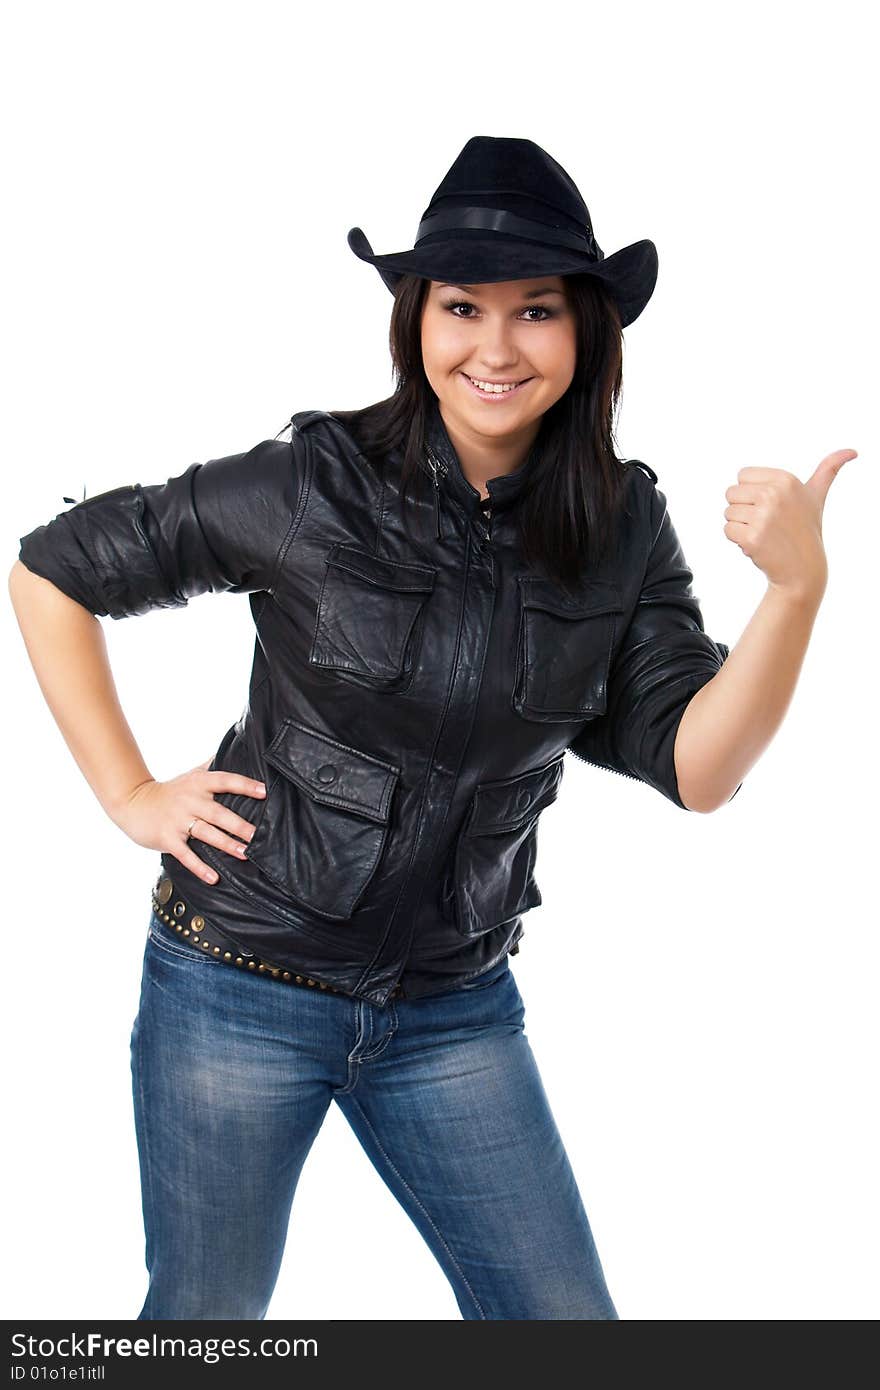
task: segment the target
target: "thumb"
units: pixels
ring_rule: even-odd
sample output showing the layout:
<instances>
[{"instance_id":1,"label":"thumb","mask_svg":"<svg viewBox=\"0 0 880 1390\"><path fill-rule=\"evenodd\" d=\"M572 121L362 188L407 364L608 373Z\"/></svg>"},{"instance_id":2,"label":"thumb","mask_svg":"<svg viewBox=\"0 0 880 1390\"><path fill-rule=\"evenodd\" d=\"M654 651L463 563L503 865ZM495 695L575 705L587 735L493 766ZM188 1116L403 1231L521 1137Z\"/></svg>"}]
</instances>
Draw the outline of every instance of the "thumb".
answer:
<instances>
[{"instance_id":1,"label":"thumb","mask_svg":"<svg viewBox=\"0 0 880 1390\"><path fill-rule=\"evenodd\" d=\"M819 464L812 475L808 478L805 485L813 491L817 496L820 506L824 506L825 499L832 482L845 463L858 456L857 451L850 449L842 449L833 452L826 456Z\"/></svg>"}]
</instances>

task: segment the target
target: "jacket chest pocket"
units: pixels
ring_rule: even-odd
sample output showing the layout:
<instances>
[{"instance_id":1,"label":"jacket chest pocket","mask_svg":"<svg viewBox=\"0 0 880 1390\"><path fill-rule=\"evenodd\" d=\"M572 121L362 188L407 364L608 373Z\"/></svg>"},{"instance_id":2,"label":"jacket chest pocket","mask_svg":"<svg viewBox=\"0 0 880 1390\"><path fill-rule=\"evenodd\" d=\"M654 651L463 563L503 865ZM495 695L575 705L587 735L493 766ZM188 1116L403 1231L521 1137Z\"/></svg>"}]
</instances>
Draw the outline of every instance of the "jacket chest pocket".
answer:
<instances>
[{"instance_id":1,"label":"jacket chest pocket","mask_svg":"<svg viewBox=\"0 0 880 1390\"><path fill-rule=\"evenodd\" d=\"M595 580L582 581L570 596L553 581L521 576L518 581L520 619L518 633L513 707L522 718L542 722L576 721L604 714L607 702L607 682L617 623L623 609L622 590L611 581Z\"/></svg>"},{"instance_id":2,"label":"jacket chest pocket","mask_svg":"<svg viewBox=\"0 0 880 1390\"><path fill-rule=\"evenodd\" d=\"M327 558L309 661L314 666L323 668L354 684L390 692L407 690L412 682L420 650L426 601L433 590L437 571L430 567L387 560L351 545L335 544Z\"/></svg>"},{"instance_id":3,"label":"jacket chest pocket","mask_svg":"<svg viewBox=\"0 0 880 1390\"><path fill-rule=\"evenodd\" d=\"M465 938L479 935L542 903L534 872L537 850L538 821L543 810L556 799L563 772L563 756L543 766L510 779L483 783L476 790L459 836L443 894L458 930Z\"/></svg>"},{"instance_id":4,"label":"jacket chest pocket","mask_svg":"<svg viewBox=\"0 0 880 1390\"><path fill-rule=\"evenodd\" d=\"M265 751L265 760L277 773L271 782L246 856L276 885L316 913L335 920L345 920L353 914L377 868L389 831L389 812L400 769L303 726L288 718Z\"/></svg>"}]
</instances>

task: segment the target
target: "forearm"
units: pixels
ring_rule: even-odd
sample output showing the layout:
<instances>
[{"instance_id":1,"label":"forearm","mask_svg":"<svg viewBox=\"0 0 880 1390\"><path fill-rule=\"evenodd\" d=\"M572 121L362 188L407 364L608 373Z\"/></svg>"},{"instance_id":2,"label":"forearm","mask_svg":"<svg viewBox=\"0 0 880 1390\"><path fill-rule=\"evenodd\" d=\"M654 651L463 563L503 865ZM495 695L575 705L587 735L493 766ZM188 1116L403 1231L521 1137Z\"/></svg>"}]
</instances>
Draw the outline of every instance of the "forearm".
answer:
<instances>
[{"instance_id":1,"label":"forearm","mask_svg":"<svg viewBox=\"0 0 880 1390\"><path fill-rule=\"evenodd\" d=\"M768 745L785 716L797 682L823 594L817 588L798 595L770 585L739 640L716 675L692 697L679 724L674 753L681 798L691 810L706 812L716 810L727 802Z\"/></svg>"},{"instance_id":2,"label":"forearm","mask_svg":"<svg viewBox=\"0 0 880 1390\"><path fill-rule=\"evenodd\" d=\"M114 819L114 810L139 784L152 779L122 710L108 658L105 636L99 619L47 580L33 573L18 560L9 574L9 592L30 660L43 695L73 757L107 814Z\"/></svg>"}]
</instances>

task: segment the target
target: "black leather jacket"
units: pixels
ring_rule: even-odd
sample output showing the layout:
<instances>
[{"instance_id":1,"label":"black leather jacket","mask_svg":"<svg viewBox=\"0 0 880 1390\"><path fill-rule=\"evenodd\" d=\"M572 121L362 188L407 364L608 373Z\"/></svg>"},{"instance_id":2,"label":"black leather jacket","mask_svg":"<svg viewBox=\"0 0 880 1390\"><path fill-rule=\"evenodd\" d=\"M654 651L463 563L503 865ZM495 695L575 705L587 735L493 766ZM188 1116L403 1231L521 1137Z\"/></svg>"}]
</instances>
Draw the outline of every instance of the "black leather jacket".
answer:
<instances>
[{"instance_id":1,"label":"black leather jacket","mask_svg":"<svg viewBox=\"0 0 880 1390\"><path fill-rule=\"evenodd\" d=\"M457 987L495 965L523 936L522 915L542 901L534 873L541 812L558 797L566 751L648 784L681 807L672 755L678 723L691 696L718 671L729 649L707 636L684 557L652 469L632 460L627 475L627 513L615 562L585 576L574 596L522 565L514 522L517 493L526 468L488 482L489 510L465 477L435 404L424 465L435 486L407 504L427 512L430 525L404 534L393 466L382 481L340 423L320 410L295 414L283 438L263 441L247 452L195 465L163 484L124 486L85 500L21 539L20 559L98 616L124 617L182 604L205 591L247 593L257 633L248 704L223 738L210 765L266 781L265 800L221 793L216 799L257 824L244 863L198 840L193 847L221 876L217 885L205 884L166 852L161 862L181 892L247 951L381 1006L395 993L414 998Z\"/></svg>"}]
</instances>

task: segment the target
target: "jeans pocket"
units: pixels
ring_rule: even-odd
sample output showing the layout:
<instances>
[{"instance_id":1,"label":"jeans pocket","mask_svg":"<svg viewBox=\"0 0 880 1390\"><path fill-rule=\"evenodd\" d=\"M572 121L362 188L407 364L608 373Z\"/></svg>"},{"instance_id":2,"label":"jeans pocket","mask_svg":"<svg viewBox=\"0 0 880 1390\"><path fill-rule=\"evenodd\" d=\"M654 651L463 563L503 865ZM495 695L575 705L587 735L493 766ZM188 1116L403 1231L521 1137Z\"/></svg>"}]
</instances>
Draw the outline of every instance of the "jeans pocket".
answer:
<instances>
[{"instance_id":1,"label":"jeans pocket","mask_svg":"<svg viewBox=\"0 0 880 1390\"><path fill-rule=\"evenodd\" d=\"M148 946L156 949L163 954L186 960L196 961L201 964L221 964L216 958L200 949L198 936L191 933L189 937L185 937L180 933L173 931L161 921L154 910L151 914L148 930Z\"/></svg>"}]
</instances>

